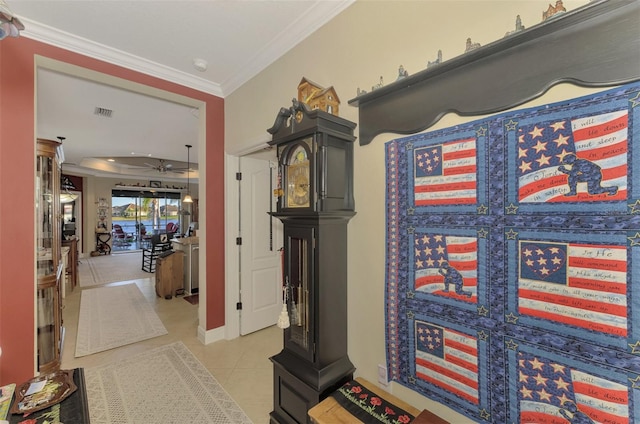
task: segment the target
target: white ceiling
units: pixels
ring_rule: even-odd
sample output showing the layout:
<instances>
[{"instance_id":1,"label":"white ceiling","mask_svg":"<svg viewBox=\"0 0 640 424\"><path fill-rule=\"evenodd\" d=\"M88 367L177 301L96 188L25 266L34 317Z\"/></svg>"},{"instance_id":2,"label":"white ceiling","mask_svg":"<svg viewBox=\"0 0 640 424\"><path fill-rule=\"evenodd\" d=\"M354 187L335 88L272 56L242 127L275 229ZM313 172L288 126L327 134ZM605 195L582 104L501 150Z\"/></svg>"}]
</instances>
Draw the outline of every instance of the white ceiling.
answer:
<instances>
[{"instance_id":1,"label":"white ceiling","mask_svg":"<svg viewBox=\"0 0 640 424\"><path fill-rule=\"evenodd\" d=\"M222 97L226 97L356 0L181 0L163 1L143 0L125 1L103 0L8 0L9 7L27 27L20 35L54 45ZM184 174L157 171L144 164L158 165L161 158L176 168L186 168L187 144L195 146L189 151L190 162L198 163L198 109L59 72L40 68L37 74L37 136L43 138L64 137L65 169L96 175L121 175L124 179L135 175L178 179L185 178ZM204 59L208 64L206 72L197 71L193 65L194 59ZM96 107L113 110L111 118L94 115ZM107 157L117 158L115 163L105 162Z\"/></svg>"}]
</instances>

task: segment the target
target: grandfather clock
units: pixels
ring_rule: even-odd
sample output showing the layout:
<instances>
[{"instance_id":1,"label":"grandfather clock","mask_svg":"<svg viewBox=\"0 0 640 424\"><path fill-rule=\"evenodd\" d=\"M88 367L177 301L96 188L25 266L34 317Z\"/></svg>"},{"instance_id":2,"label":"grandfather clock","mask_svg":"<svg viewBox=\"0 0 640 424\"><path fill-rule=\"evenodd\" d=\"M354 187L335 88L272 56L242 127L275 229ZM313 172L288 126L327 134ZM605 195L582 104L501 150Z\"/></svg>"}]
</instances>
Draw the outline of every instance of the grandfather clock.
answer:
<instances>
[{"instance_id":1,"label":"grandfather clock","mask_svg":"<svg viewBox=\"0 0 640 424\"><path fill-rule=\"evenodd\" d=\"M279 186L275 193L278 197L277 212L271 214L284 222L284 275L286 300L290 325L284 332L284 346L281 352L270 358L274 366L274 409L270 415L270 423L308 423L307 411L339 386L352 378L355 369L347 354L347 224L354 215L353 178L353 148L355 123L319 110L310 110L305 104L293 99L293 107L281 109L272 128L267 131L273 135L270 145L276 146L279 165Z\"/></svg>"}]
</instances>

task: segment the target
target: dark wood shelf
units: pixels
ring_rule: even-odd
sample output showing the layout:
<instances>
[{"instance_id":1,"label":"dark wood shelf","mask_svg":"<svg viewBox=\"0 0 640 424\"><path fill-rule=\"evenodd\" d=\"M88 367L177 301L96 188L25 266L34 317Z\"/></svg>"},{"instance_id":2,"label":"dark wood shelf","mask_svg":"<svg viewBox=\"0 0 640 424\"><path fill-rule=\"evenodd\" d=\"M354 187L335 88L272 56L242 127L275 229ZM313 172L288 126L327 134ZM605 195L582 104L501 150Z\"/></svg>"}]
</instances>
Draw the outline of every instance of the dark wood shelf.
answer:
<instances>
[{"instance_id":1,"label":"dark wood shelf","mask_svg":"<svg viewBox=\"0 0 640 424\"><path fill-rule=\"evenodd\" d=\"M580 8L489 44L350 100L349 104L359 108L359 145L367 145L380 133L412 134L427 129L447 113L454 112L462 116L480 115L504 111L541 96L554 85L565 82L587 87L611 86L631 82L640 78L640 2L636 0L603 0L592 2Z\"/></svg>"}]
</instances>

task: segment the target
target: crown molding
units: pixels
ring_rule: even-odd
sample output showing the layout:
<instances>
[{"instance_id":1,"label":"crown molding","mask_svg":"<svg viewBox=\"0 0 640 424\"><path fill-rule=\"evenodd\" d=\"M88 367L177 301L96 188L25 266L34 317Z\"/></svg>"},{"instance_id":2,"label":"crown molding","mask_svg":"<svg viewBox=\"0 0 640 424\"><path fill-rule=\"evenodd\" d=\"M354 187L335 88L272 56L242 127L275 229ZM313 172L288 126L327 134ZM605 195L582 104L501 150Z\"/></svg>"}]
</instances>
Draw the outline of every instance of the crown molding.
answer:
<instances>
[{"instance_id":1,"label":"crown molding","mask_svg":"<svg viewBox=\"0 0 640 424\"><path fill-rule=\"evenodd\" d=\"M343 1L319 1L304 15L284 29L276 39L260 52L247 60L241 71L225 82L219 84L113 48L40 23L26 18L20 18L27 28L21 32L22 36L96 59L103 61L223 98L227 96L266 68L303 40L355 2L355 0L345 0Z\"/></svg>"},{"instance_id":2,"label":"crown molding","mask_svg":"<svg viewBox=\"0 0 640 424\"><path fill-rule=\"evenodd\" d=\"M237 73L234 77L222 83L222 90L227 96L277 60L294 47L355 2L355 0L345 0L343 1L319 1L304 15L297 20L291 23L265 48L257 54L247 60L247 63L242 67L242 71Z\"/></svg>"},{"instance_id":3,"label":"crown molding","mask_svg":"<svg viewBox=\"0 0 640 424\"><path fill-rule=\"evenodd\" d=\"M34 40L119 66L210 94L220 97L224 94L220 86L209 81L139 57L105 45L88 40L26 18L20 18L27 28L20 35Z\"/></svg>"},{"instance_id":4,"label":"crown molding","mask_svg":"<svg viewBox=\"0 0 640 424\"><path fill-rule=\"evenodd\" d=\"M461 116L478 116L498 113L514 108L539 97L557 84L568 83L583 87L607 87L640 80L640 41L637 24L640 19L640 2L636 0L594 0L584 6L508 36L350 100L348 104L358 107L359 145L368 145L378 135L384 133L413 134L426 130L448 113L453 112Z\"/></svg>"}]
</instances>

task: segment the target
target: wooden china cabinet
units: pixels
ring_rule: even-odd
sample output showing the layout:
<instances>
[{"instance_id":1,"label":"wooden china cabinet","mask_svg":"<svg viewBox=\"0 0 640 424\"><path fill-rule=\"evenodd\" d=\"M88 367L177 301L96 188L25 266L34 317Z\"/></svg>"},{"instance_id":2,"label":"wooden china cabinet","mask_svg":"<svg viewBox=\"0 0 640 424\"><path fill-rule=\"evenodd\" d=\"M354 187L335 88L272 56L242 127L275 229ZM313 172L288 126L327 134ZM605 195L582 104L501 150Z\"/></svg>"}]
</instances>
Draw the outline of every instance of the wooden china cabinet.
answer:
<instances>
[{"instance_id":1,"label":"wooden china cabinet","mask_svg":"<svg viewBox=\"0 0 640 424\"><path fill-rule=\"evenodd\" d=\"M42 374L50 372L59 368L63 331L62 327L61 294L61 283L64 271L61 260L61 242L60 185L59 151L61 143L53 140L37 139L36 175L36 247L37 277L36 300L36 330L38 371Z\"/></svg>"}]
</instances>

